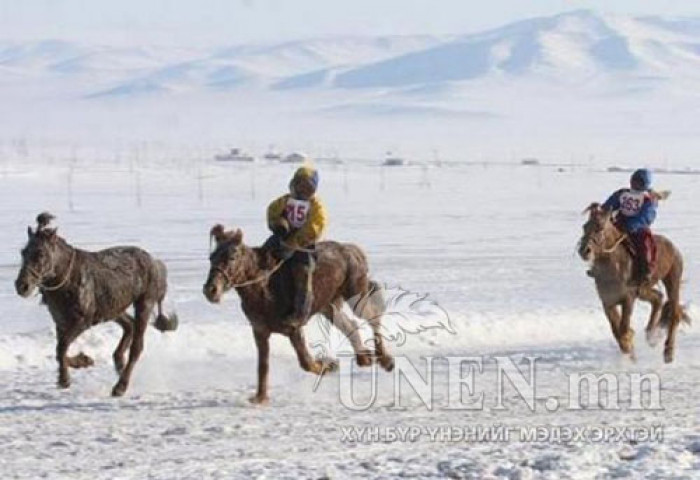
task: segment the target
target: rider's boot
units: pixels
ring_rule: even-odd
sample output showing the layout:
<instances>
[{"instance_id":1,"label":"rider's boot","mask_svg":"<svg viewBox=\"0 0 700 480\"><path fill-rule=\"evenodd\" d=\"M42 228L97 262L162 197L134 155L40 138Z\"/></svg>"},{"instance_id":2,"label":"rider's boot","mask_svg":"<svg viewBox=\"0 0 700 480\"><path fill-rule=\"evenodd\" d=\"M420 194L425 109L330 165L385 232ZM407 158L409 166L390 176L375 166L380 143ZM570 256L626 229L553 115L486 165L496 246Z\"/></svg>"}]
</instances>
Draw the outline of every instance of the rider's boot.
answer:
<instances>
[{"instance_id":1,"label":"rider's boot","mask_svg":"<svg viewBox=\"0 0 700 480\"><path fill-rule=\"evenodd\" d=\"M313 287L312 283L313 275L313 263L308 265L300 264L295 266L293 276L294 280L295 294L293 304L293 312L289 319L290 323L301 325L310 317L313 303Z\"/></svg>"}]
</instances>

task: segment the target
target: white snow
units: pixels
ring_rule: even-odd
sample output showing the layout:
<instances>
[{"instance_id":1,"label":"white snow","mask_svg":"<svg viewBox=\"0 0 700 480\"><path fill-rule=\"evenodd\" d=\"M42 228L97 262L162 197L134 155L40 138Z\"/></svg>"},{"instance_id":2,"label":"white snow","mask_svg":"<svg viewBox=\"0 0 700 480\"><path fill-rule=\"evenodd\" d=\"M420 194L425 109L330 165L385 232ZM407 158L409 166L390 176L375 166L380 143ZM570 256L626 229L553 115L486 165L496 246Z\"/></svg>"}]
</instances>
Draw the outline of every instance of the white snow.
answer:
<instances>
[{"instance_id":1,"label":"white snow","mask_svg":"<svg viewBox=\"0 0 700 480\"><path fill-rule=\"evenodd\" d=\"M359 243L367 250L375 279L417 293L426 293L447 311L457 335L442 332L411 336L405 345L390 345L393 353L419 363L425 355L538 355L538 398L567 398L567 372L658 372L662 381L663 411L548 411L541 406L533 413L506 388L506 410L446 411L446 370L435 367L435 410L428 411L409 388L402 392L402 409L392 408L392 375L380 372L378 401L366 411L352 412L339 402L339 381L352 373L361 388L369 387L369 373L344 371L324 379L314 392L314 377L301 371L285 338L275 338L272 345L271 404L257 408L246 401L254 390L256 354L252 335L233 292L219 305L208 304L200 292L208 267L208 229L216 222L243 228L248 243L261 243L266 235L263 217L267 201L284 190L294 166L277 164L223 166L159 161L155 151L132 166L132 159L97 162L81 155L74 167L71 210L69 206L68 163L29 158L12 160L0 175L0 385L0 468L6 478L373 478L414 477L489 478L696 477L700 466L697 454L699 363L697 330L685 328L678 337L676 363L664 366L660 349L647 347L642 336L647 307L639 307L634 321L639 361L634 364L621 358L574 247L580 233L582 207L626 183L626 176L585 167L468 166L382 169L369 165L321 166L321 193L331 215L330 238ZM91 249L126 243L145 247L168 264L170 276L169 308L178 311L181 327L173 333L148 332L145 351L125 399L108 397L114 377L110 356L119 336L116 326L100 326L86 333L74 347L96 357L96 367L73 372L73 385L67 392L55 389L54 337L49 313L36 300L23 300L12 291L27 227L44 208L58 216L59 233L76 246ZM396 427L432 427L490 425L664 426L664 442L635 443L439 442L343 442L342 427ZM684 301L692 301L698 289L700 244L697 202L693 201L700 177L691 175L657 175L657 185L675 192L661 208L657 230L670 236L686 255ZM493 365L487 362L482 386L489 400L494 396ZM310 344L322 338L317 323L308 326ZM629 401L629 393L621 391L621 405Z\"/></svg>"}]
</instances>

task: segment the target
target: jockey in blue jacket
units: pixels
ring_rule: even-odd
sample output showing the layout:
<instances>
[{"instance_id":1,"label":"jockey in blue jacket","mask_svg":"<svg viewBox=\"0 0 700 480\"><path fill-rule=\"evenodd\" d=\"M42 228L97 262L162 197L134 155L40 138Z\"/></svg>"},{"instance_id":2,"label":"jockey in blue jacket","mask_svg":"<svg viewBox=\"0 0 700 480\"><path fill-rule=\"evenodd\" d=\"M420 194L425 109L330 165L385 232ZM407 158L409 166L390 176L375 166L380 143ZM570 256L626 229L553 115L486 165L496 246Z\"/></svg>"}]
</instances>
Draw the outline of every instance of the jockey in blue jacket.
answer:
<instances>
[{"instance_id":1,"label":"jockey in blue jacket","mask_svg":"<svg viewBox=\"0 0 700 480\"><path fill-rule=\"evenodd\" d=\"M615 222L618 227L627 234L634 245L637 254L638 276L639 283L645 283L650 280L655 267L656 253L656 244L650 228L656 218L659 195L651 190L652 178L651 172L646 169L638 169L632 175L630 181L630 188L621 189L612 194L603 205L603 209L617 214Z\"/></svg>"}]
</instances>

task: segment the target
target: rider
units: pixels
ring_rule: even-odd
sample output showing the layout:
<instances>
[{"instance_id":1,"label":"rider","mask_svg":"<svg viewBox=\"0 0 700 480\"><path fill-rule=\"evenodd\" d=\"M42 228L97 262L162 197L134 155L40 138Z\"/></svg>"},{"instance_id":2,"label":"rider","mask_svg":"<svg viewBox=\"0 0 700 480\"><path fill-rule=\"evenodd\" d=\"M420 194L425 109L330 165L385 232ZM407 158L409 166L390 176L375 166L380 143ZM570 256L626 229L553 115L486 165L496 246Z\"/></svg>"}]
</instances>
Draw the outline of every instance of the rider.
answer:
<instances>
[{"instance_id":1,"label":"rider","mask_svg":"<svg viewBox=\"0 0 700 480\"><path fill-rule=\"evenodd\" d=\"M294 309L291 320L301 322L310 316L313 300L313 285L312 280L315 263L315 244L320 238L327 224L327 217L325 208L316 194L319 182L318 172L310 166L304 166L297 169L289 185L290 193L279 197L270 204L267 211L268 228L274 233L265 244L279 260L291 259L294 264L293 275L295 288Z\"/></svg>"},{"instance_id":2,"label":"rider","mask_svg":"<svg viewBox=\"0 0 700 480\"><path fill-rule=\"evenodd\" d=\"M656 253L656 244L650 228L656 217L658 201L662 196L651 190L652 178L651 172L647 169L638 169L632 175L630 181L630 188L623 188L611 195L603 205L604 210L618 214L615 221L617 227L627 234L636 249L637 261L637 280L643 284L650 280L655 267Z\"/></svg>"}]
</instances>

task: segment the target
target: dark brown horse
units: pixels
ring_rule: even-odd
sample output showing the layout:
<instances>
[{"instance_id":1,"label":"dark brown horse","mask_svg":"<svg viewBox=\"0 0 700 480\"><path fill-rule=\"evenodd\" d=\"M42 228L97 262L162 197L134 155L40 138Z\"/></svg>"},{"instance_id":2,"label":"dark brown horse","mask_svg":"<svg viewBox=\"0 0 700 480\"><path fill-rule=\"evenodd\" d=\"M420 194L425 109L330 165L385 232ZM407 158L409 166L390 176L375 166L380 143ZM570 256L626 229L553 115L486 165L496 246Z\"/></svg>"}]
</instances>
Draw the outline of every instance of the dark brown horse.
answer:
<instances>
[{"instance_id":1,"label":"dark brown horse","mask_svg":"<svg viewBox=\"0 0 700 480\"><path fill-rule=\"evenodd\" d=\"M657 267L653 274L651 282L641 285L635 280L634 269L635 260L626 244L625 234L616 228L612 220L612 215L597 203L593 203L586 210L590 216L583 228L583 235L579 243L579 254L583 260L592 262L591 273L595 280L596 288L616 340L622 352L634 358L634 331L630 326L635 300L640 299L650 303L652 310L646 330L647 341L653 346L656 341L659 327L666 327L668 331L664 352L664 358L667 363L673 362L677 328L682 320L690 321L680 302L680 291L683 272L683 260L680 252L665 236L655 235L658 256ZM667 298L665 302L663 292L656 286L660 282L664 283Z\"/></svg>"},{"instance_id":2,"label":"dark brown horse","mask_svg":"<svg viewBox=\"0 0 700 480\"><path fill-rule=\"evenodd\" d=\"M118 323L123 330L123 335L113 355L114 365L120 377L111 394L120 397L127 390L133 368L143 349L144 335L150 317L157 304L158 313L155 325L160 330L174 330L177 326L175 317L167 318L162 311L162 304L167 288L167 273L164 263L152 258L147 252L135 247L117 247L95 252L88 252L72 247L57 235L57 230L46 227L53 217L48 213L38 215L36 232L28 228L28 243L22 251L22 265L15 283L17 294L28 298L37 287L41 293L43 302L47 305L56 326L57 340L56 357L59 365L58 386L67 389L70 385L69 368L82 368L92 366L94 361L84 353L71 357L67 355L70 344L84 331L99 323L112 320ZM134 316L127 314L126 310L133 305ZM129 352L128 364L123 362L127 348Z\"/></svg>"},{"instance_id":3,"label":"dark brown horse","mask_svg":"<svg viewBox=\"0 0 700 480\"><path fill-rule=\"evenodd\" d=\"M289 263L279 265L265 248L249 248L244 244L241 230L226 231L220 224L211 229L211 236L216 240L216 247L210 258L210 271L202 292L211 303L218 303L225 292L235 288L241 298L243 310L252 326L258 353L258 386L256 395L250 399L255 403L264 403L268 401L269 339L271 333L282 334L290 338L302 369L320 376L338 367L333 361L313 359L307 346L303 328L311 316L320 312L350 340L359 366L369 366L375 358L386 371L393 369L394 361L387 351L380 330L381 315L384 311L384 304L377 284L369 279L367 260L361 249L354 245L334 242L321 242L317 244L317 259L313 277L313 306L309 317L298 323L286 321L293 307L294 287ZM374 353L363 345L356 322L342 312L343 303L351 299L368 299L351 305L356 315L368 321L374 333Z\"/></svg>"}]
</instances>

